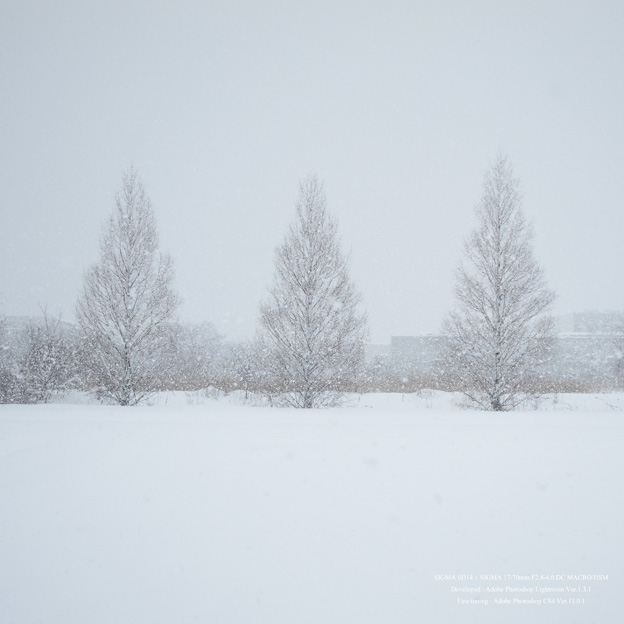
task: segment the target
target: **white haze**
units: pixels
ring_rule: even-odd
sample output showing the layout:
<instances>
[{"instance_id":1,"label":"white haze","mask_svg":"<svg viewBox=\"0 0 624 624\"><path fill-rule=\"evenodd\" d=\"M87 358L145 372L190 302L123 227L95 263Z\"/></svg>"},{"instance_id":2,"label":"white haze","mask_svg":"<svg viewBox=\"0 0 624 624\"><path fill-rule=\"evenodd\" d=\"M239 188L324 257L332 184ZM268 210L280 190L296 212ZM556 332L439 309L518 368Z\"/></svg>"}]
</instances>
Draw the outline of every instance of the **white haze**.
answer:
<instances>
[{"instance_id":1,"label":"white haze","mask_svg":"<svg viewBox=\"0 0 624 624\"><path fill-rule=\"evenodd\" d=\"M174 258L184 321L212 321L229 339L244 339L254 332L259 302L272 278L273 252L292 217L299 181L312 171L324 180L330 208L338 219L345 248L351 252L352 273L366 301L374 342L385 342L393 335L435 332L452 302L453 272L465 236L469 233L484 171L498 150L508 153L525 192L525 211L536 227L536 254L559 297L554 312L624 308L621 268L624 264L624 137L623 4L619 2L378 2L309 3L189 2L5 2L0 10L0 192L0 314L38 314L41 305L71 321L84 270L97 258L98 237L124 170L133 162L142 175L156 212L162 245Z\"/></svg>"}]
</instances>

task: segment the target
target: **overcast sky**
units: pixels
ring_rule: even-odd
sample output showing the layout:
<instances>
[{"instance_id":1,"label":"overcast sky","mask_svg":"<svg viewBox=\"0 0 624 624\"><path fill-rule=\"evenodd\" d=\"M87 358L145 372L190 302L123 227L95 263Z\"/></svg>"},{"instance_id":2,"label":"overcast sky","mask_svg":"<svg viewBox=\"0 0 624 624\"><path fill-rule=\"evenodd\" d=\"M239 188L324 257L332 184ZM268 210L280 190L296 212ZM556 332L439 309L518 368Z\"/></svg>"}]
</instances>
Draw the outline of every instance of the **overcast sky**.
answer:
<instances>
[{"instance_id":1,"label":"overcast sky","mask_svg":"<svg viewBox=\"0 0 624 624\"><path fill-rule=\"evenodd\" d=\"M352 275L366 302L373 342L388 342L390 336L436 332L453 301L454 269L472 226L484 172L499 150L508 154L524 191L524 211L534 226L536 255L558 297L554 313L624 307L624 2L516 1L251 2L222 1L112 2L3 0L0 5L0 314L39 314L39 305L71 322L84 271L98 258L98 240L125 170L133 162L142 176L157 217L162 248L174 256L177 288L184 299L179 318L188 321L211 321L226 338L239 341L253 335L260 301L272 279L274 253L292 216L300 180L313 171L323 180L330 208L339 223L344 249L351 256Z\"/></svg>"}]
</instances>

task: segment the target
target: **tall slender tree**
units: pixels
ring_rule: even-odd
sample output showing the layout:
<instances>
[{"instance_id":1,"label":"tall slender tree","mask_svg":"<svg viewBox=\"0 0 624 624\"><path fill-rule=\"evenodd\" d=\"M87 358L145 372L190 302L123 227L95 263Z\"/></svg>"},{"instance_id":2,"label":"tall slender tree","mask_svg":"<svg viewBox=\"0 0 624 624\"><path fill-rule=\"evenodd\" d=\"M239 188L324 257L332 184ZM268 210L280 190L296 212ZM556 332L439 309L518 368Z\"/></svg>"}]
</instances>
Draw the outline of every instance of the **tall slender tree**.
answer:
<instances>
[{"instance_id":1,"label":"tall slender tree","mask_svg":"<svg viewBox=\"0 0 624 624\"><path fill-rule=\"evenodd\" d=\"M531 227L526 223L521 207L519 184L506 157L499 154L484 179L483 196L476 210L478 225L465 244L464 259L458 266L456 277L456 307L445 323L445 329L451 340L451 353L456 374L460 376L463 393L480 408L497 411L513 409L528 395L532 394L531 381L554 339L553 320L545 314L556 296L546 287L543 272L534 258Z\"/></svg>"},{"instance_id":2,"label":"tall slender tree","mask_svg":"<svg viewBox=\"0 0 624 624\"><path fill-rule=\"evenodd\" d=\"M100 259L85 275L83 289L77 305L77 317L84 336L85 360L90 372L90 383L99 397L123 405L136 405L145 400L157 387L158 381L163 375L166 324L172 319L179 302L172 288L173 268L169 255L159 253L155 217L143 185L136 171L132 167L123 177L121 189L116 197L115 208L104 230L100 243Z\"/></svg>"},{"instance_id":3,"label":"tall slender tree","mask_svg":"<svg viewBox=\"0 0 624 624\"><path fill-rule=\"evenodd\" d=\"M272 382L273 399L277 404L302 408L328 407L340 404L343 398L343 390L353 383L363 365L364 343L367 333L365 316L360 309L361 297L350 278L347 258L341 252L336 221L329 214L322 185L313 175L301 184L295 219L281 245L276 249L274 283L269 292L269 299L261 305L259 340L269 376Z\"/></svg>"}]
</instances>

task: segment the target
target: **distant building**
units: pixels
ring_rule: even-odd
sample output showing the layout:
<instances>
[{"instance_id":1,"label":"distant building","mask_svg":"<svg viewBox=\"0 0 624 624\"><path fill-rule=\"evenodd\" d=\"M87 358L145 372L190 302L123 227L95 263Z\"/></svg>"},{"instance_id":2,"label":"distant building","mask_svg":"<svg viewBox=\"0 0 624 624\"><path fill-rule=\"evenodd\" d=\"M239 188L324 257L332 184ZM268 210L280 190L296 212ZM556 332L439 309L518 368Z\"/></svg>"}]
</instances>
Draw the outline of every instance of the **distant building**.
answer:
<instances>
[{"instance_id":1,"label":"distant building","mask_svg":"<svg viewBox=\"0 0 624 624\"><path fill-rule=\"evenodd\" d=\"M618 311L586 311L584 312L567 314L556 317L557 328L559 334L612 334L616 333L624 328L624 312Z\"/></svg>"},{"instance_id":2,"label":"distant building","mask_svg":"<svg viewBox=\"0 0 624 624\"><path fill-rule=\"evenodd\" d=\"M613 381L618 373L619 355L613 335L600 333L577 333L573 334L561 334L558 338L552 358L547 367L547 371L555 378L584 380L591 381Z\"/></svg>"},{"instance_id":3,"label":"distant building","mask_svg":"<svg viewBox=\"0 0 624 624\"><path fill-rule=\"evenodd\" d=\"M401 371L409 373L431 373L437 370L443 365L448 341L446 336L429 334L422 336L391 336L390 353L390 363L394 371Z\"/></svg>"},{"instance_id":4,"label":"distant building","mask_svg":"<svg viewBox=\"0 0 624 624\"><path fill-rule=\"evenodd\" d=\"M366 344L365 347L365 359L367 363L370 363L377 360L386 360L390 355L390 345L382 344Z\"/></svg>"},{"instance_id":5,"label":"distant building","mask_svg":"<svg viewBox=\"0 0 624 624\"><path fill-rule=\"evenodd\" d=\"M624 311L587 311L563 315L555 318L558 335L550 360L542 369L545 376L560 379L611 382L616 380L624 366L623 355L620 350L624 340L618 341L618 337L624 333ZM408 374L434 374L444 369L449 338L445 336L428 334L421 336L393 336L387 352L387 369L393 373ZM375 345L376 353L383 353L382 345Z\"/></svg>"},{"instance_id":6,"label":"distant building","mask_svg":"<svg viewBox=\"0 0 624 624\"><path fill-rule=\"evenodd\" d=\"M46 318L42 316L33 317L25 316L8 316L0 317L4 322L5 329L8 341L15 341L21 333L29 326L42 327L46 324ZM78 330L77 326L68 322L56 319L56 317L48 317L48 320L56 324L58 322L60 330L67 335L75 335Z\"/></svg>"},{"instance_id":7,"label":"distant building","mask_svg":"<svg viewBox=\"0 0 624 624\"><path fill-rule=\"evenodd\" d=\"M585 311L578 313L572 313L556 317L556 321L559 334L555 352L550 367L551 373L556 377L600 381L614 381L620 372L621 356L618 346L618 336L624 329L624 311Z\"/></svg>"}]
</instances>

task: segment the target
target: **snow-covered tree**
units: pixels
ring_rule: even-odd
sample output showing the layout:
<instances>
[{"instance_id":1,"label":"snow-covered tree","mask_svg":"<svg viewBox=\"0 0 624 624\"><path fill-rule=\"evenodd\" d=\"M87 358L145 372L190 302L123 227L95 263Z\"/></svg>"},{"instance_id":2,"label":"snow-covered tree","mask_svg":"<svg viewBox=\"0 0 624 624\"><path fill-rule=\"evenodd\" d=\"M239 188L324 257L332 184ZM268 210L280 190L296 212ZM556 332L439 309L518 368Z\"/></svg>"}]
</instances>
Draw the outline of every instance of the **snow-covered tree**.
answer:
<instances>
[{"instance_id":1,"label":"snow-covered tree","mask_svg":"<svg viewBox=\"0 0 624 624\"><path fill-rule=\"evenodd\" d=\"M347 259L341 252L336 221L329 214L321 183L313 175L301 185L294 223L290 227L283 243L276 249L274 282L267 301L261 305L259 343L266 372L271 381L270 393L275 404L303 408L327 407L340 404L344 389L351 385L362 369L364 353L364 343L367 333L365 316L360 309L361 297L350 278Z\"/></svg>"},{"instance_id":2,"label":"snow-covered tree","mask_svg":"<svg viewBox=\"0 0 624 624\"><path fill-rule=\"evenodd\" d=\"M169 344L166 355L168 369L165 375L161 380L161 385L165 388L180 390L197 390L205 388L213 383L223 356L223 349L222 338L212 323L205 322L197 325L189 325L173 324L168 328L167 333Z\"/></svg>"},{"instance_id":3,"label":"snow-covered tree","mask_svg":"<svg viewBox=\"0 0 624 624\"><path fill-rule=\"evenodd\" d=\"M75 341L61 325L60 319L50 318L45 311L41 321L31 319L21 332L18 341L16 358L21 398L20 402L37 403L48 403L54 394L61 394L69 388L76 375L75 360Z\"/></svg>"},{"instance_id":4,"label":"snow-covered tree","mask_svg":"<svg viewBox=\"0 0 624 624\"><path fill-rule=\"evenodd\" d=\"M483 195L476 211L478 226L465 243L464 259L457 268L455 295L456 307L445 323L445 331L451 339L454 372L460 376L462 389L466 396L482 409L499 411L512 409L531 393L530 382L546 356L554 338L553 320L545 314L554 299L554 293L547 289L542 270L534 259L531 228L526 222L522 212L519 184L506 157L499 155L485 177Z\"/></svg>"},{"instance_id":5,"label":"snow-covered tree","mask_svg":"<svg viewBox=\"0 0 624 624\"><path fill-rule=\"evenodd\" d=\"M624 321L620 320L613 323L610 334L611 334L611 341L614 352L613 367L613 372L615 376L617 384L621 387L624 385Z\"/></svg>"},{"instance_id":6,"label":"snow-covered tree","mask_svg":"<svg viewBox=\"0 0 624 624\"><path fill-rule=\"evenodd\" d=\"M4 317L0 316L0 403L10 403L17 402L18 398L18 381L9 343L6 328L6 323Z\"/></svg>"},{"instance_id":7,"label":"snow-covered tree","mask_svg":"<svg viewBox=\"0 0 624 624\"><path fill-rule=\"evenodd\" d=\"M148 398L163 377L166 363L163 353L167 346L166 325L172 318L180 301L172 289L173 267L170 257L159 252L155 217L141 181L136 171L132 167L123 177L122 187L116 198L115 209L104 230L100 243L100 259L85 275L83 289L77 305L77 317L84 336L84 357L91 376L89 382L98 397L123 405L136 405Z\"/></svg>"},{"instance_id":8,"label":"snow-covered tree","mask_svg":"<svg viewBox=\"0 0 624 624\"><path fill-rule=\"evenodd\" d=\"M238 391L244 392L244 400L249 400L252 394L260 393L264 371L254 343L231 343L223 346L220 358L210 385L218 390L227 393Z\"/></svg>"}]
</instances>

